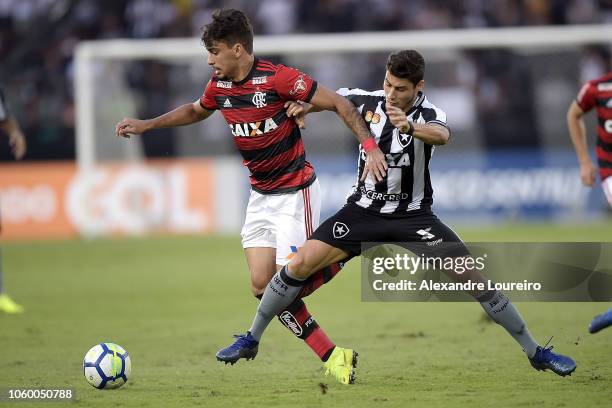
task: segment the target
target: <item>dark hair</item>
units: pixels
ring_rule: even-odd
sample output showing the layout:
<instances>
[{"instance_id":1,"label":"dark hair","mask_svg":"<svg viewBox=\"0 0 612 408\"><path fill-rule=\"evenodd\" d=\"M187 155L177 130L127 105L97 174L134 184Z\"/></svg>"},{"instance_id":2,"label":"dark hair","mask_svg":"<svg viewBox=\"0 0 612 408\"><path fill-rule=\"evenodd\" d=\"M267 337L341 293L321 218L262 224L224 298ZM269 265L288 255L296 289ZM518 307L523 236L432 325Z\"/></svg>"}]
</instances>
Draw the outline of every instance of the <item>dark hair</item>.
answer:
<instances>
[{"instance_id":1,"label":"dark hair","mask_svg":"<svg viewBox=\"0 0 612 408\"><path fill-rule=\"evenodd\" d=\"M201 39L205 46L208 48L212 47L214 42L223 42L230 47L237 43L241 44L250 55L253 51L253 30L248 18L242 11L234 9L219 9L212 13L213 21L204 27Z\"/></svg>"},{"instance_id":2,"label":"dark hair","mask_svg":"<svg viewBox=\"0 0 612 408\"><path fill-rule=\"evenodd\" d=\"M424 77L425 61L422 55L417 50L402 50L389 55L386 68L393 75L400 78L408 79L416 86Z\"/></svg>"}]
</instances>

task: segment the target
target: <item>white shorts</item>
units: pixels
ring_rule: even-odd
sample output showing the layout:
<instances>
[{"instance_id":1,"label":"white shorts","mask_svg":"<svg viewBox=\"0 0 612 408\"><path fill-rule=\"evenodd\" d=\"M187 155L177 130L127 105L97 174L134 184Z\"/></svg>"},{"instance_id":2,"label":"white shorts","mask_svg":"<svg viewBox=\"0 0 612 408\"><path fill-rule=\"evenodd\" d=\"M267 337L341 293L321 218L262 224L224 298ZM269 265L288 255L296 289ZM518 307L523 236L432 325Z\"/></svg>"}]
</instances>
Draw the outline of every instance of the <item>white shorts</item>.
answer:
<instances>
[{"instance_id":1,"label":"white shorts","mask_svg":"<svg viewBox=\"0 0 612 408\"><path fill-rule=\"evenodd\" d=\"M315 180L310 186L302 190L292 193L272 195L265 195L252 190L251 191L246 213L245 222L241 232L243 248L258 247L276 248L276 265L286 265L297 250L319 225L320 217L320 190L319 181Z\"/></svg>"},{"instance_id":2,"label":"white shorts","mask_svg":"<svg viewBox=\"0 0 612 408\"><path fill-rule=\"evenodd\" d=\"M610 207L612 207L612 176L608 177L602 181L602 188L605 194Z\"/></svg>"}]
</instances>

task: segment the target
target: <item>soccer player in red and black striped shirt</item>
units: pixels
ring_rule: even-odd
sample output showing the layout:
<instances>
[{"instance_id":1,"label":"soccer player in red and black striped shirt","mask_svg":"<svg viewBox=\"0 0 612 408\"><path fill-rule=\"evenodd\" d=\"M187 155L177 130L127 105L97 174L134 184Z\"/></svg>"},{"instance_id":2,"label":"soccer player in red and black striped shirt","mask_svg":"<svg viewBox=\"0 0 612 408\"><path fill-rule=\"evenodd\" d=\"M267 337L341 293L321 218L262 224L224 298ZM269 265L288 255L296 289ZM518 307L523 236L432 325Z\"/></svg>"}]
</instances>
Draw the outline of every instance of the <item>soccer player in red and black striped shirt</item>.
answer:
<instances>
[{"instance_id":1,"label":"soccer player in red and black striped shirt","mask_svg":"<svg viewBox=\"0 0 612 408\"><path fill-rule=\"evenodd\" d=\"M588 152L586 132L583 118L583 114L595 108L598 118L596 156L598 160L599 172L604 192L611 207L612 207L612 71L597 79L590 81L583 85L575 101L572 102L567 114L567 121L570 134L580 165L580 176L583 183L588 186L594 185L597 170L590 157Z\"/></svg>"},{"instance_id":2,"label":"soccer player in red and black striped shirt","mask_svg":"<svg viewBox=\"0 0 612 408\"><path fill-rule=\"evenodd\" d=\"M223 63L215 58L219 51L218 46L213 46L209 49L210 55L209 59L214 65L215 73L207 85L200 102L203 108L210 111L219 110L229 125L236 146L244 159L244 164L249 170L252 189L262 194L278 194L299 191L310 185L317 179L312 165L306 160L304 148L299 129L294 120L287 117L284 105L287 100L310 101L317 89L317 83L308 76L296 69L254 58L251 68L244 79L238 82L224 80Z\"/></svg>"},{"instance_id":3,"label":"soccer player in red and black striped shirt","mask_svg":"<svg viewBox=\"0 0 612 408\"><path fill-rule=\"evenodd\" d=\"M612 208L612 71L599 78L587 82L581 89L575 101L571 104L567 114L567 121L570 134L580 165L580 176L583 183L588 186L594 185L597 170L590 157L588 152L586 132L583 117L584 113L596 108L598 118L596 156L598 160L600 179L608 202ZM611 309L595 317L589 326L589 332L594 333L612 325L612 309Z\"/></svg>"},{"instance_id":4,"label":"soccer player in red and black striped shirt","mask_svg":"<svg viewBox=\"0 0 612 408\"><path fill-rule=\"evenodd\" d=\"M367 152L366 172L371 171L377 180L384 177L387 164L357 109L343 97L315 82L312 78L296 69L255 58L253 54L253 32L247 17L241 11L230 9L215 11L213 21L204 28L202 40L208 52L208 63L215 70L200 99L151 120L124 119L118 124L116 130L117 135L127 137L131 134L141 134L151 129L186 125L206 119L216 110L220 110L228 124L235 144L243 157L245 166L249 169L252 189L242 234L242 241L251 274L252 293L259 298L270 280L289 260L296 248L301 246L318 225L320 205L318 181L312 165L307 161L299 129L294 120L287 117L285 107L291 101L305 101L323 110L334 111L354 133ZM344 356L354 354L334 345L312 318L302 300L298 299L277 316L297 336L303 339L324 362L325 368L341 382L348 383L353 374L354 361L347 361ZM335 264L314 275L312 280L306 284L302 295L306 295L333 277L340 267ZM246 355L216 355L219 360L233 363Z\"/></svg>"}]
</instances>

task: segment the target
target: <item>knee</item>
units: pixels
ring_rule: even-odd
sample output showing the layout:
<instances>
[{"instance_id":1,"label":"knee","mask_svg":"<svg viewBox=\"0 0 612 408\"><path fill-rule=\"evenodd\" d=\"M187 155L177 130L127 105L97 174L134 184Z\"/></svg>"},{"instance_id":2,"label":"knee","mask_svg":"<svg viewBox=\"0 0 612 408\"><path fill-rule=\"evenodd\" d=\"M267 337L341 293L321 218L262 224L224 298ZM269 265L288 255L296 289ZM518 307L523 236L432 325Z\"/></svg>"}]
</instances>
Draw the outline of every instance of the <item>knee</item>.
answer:
<instances>
[{"instance_id":1,"label":"knee","mask_svg":"<svg viewBox=\"0 0 612 408\"><path fill-rule=\"evenodd\" d=\"M268 282L263 279L259 279L254 277L252 277L251 282L251 291L252 295L259 298L263 293L268 283Z\"/></svg>"},{"instance_id":2,"label":"knee","mask_svg":"<svg viewBox=\"0 0 612 408\"><path fill-rule=\"evenodd\" d=\"M306 279L311 275L313 271L313 267L306 257L299 251L292 259L288 267L291 274L292 275L299 279Z\"/></svg>"},{"instance_id":3,"label":"knee","mask_svg":"<svg viewBox=\"0 0 612 408\"><path fill-rule=\"evenodd\" d=\"M265 287L261 288L262 287L257 287L253 285L251 285L251 291L252 295L258 299L261 299L261 297L263 294L265 290Z\"/></svg>"}]
</instances>

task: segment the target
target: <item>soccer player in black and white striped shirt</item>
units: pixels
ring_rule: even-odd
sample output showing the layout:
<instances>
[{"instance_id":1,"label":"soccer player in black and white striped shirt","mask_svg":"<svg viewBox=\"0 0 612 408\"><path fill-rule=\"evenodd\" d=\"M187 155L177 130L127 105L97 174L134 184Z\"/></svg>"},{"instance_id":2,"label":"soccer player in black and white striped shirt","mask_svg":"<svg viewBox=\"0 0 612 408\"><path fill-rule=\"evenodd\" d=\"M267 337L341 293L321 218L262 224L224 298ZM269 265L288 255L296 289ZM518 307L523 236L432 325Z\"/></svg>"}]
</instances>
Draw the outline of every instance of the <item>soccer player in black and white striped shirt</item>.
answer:
<instances>
[{"instance_id":1,"label":"soccer player in black and white striped shirt","mask_svg":"<svg viewBox=\"0 0 612 408\"><path fill-rule=\"evenodd\" d=\"M313 272L331 264L360 254L363 242L400 242L413 244L425 256L444 257L463 257L469 255L469 251L454 231L437 218L431 210L433 191L428 169L434 146L447 144L450 136L445 113L427 100L423 92L425 60L416 50L405 50L389 55L383 90L372 92L343 88L338 91L354 104L368 124L372 137L361 144L360 148L358 181L346 205L319 227L291 261L273 277L265 291L252 325L241 345L246 351L255 349L269 321L295 298L304 282ZM486 290L470 292L492 319L503 327L520 344L534 368L540 370L549 369L562 376L571 374L577 366L571 358L551 352L551 348L542 347L534 340L521 316L510 300L500 290ZM385 154L388 166L387 174L381 177L371 171L366 153L377 146ZM477 270L460 273L447 271L455 281L487 282ZM288 108L288 115L302 115L315 109L297 103ZM346 365L351 365L351 356L346 356Z\"/></svg>"},{"instance_id":2,"label":"soccer player in black and white striped shirt","mask_svg":"<svg viewBox=\"0 0 612 408\"><path fill-rule=\"evenodd\" d=\"M372 176L363 177L366 158L365 151L361 147L358 167L360 179L348 201L376 213L402 216L410 211L428 208L432 205L432 189L428 167L435 145L445 144L448 140L450 133L446 124L446 114L428 101L422 90L422 85L416 87L416 95L409 99L403 96L406 92L406 85L399 82L397 77L387 76L384 85L390 90L387 96L384 90L372 92L355 89L343 88L337 91L352 102L362 113L378 146L387 158L388 168L387 177L377 183ZM418 127L417 136L413 134Z\"/></svg>"}]
</instances>

